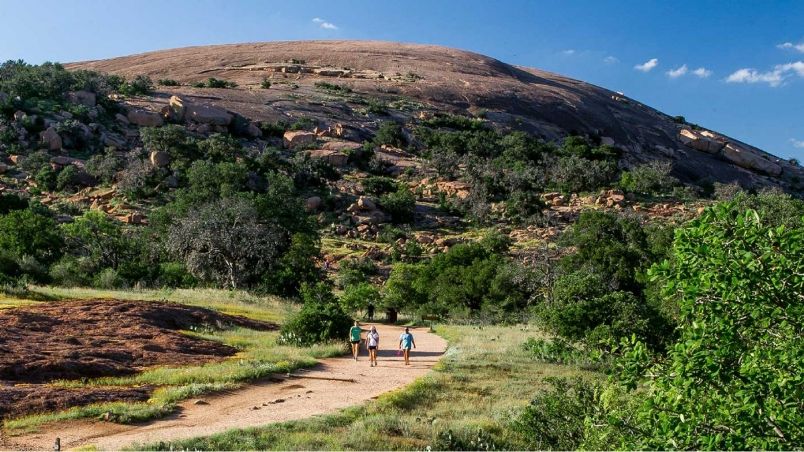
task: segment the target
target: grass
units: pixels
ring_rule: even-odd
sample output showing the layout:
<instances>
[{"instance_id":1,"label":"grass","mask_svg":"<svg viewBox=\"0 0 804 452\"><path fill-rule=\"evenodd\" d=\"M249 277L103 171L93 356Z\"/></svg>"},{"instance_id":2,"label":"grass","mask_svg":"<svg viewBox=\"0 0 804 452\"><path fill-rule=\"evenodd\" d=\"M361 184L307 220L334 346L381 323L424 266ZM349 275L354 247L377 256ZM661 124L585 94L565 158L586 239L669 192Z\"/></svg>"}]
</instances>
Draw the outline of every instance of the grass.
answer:
<instances>
[{"instance_id":1,"label":"grass","mask_svg":"<svg viewBox=\"0 0 804 452\"><path fill-rule=\"evenodd\" d=\"M99 378L86 381L56 381L51 384L65 388L153 386L157 388L147 402L126 403L122 402L96 404L53 413L47 413L6 420L4 426L8 433L15 434L32 430L46 423L84 418L100 418L122 423L133 423L166 416L174 411L178 402L205 394L236 388L244 383L315 364L317 359L339 355L345 352L344 344L334 343L302 348L276 345L277 331L258 331L242 328L225 330L186 331L186 334L231 345L239 350L236 355L222 361L193 366L177 367L163 366L151 368L132 376ZM35 298L42 296L54 299L119 299L157 301L169 301L208 308L234 315L240 315L255 319L279 323L294 310L293 306L272 297L259 297L240 292L206 289L174 290L110 291L90 289L34 287L30 289ZM38 303L29 299L0 298L0 307L14 307Z\"/></svg>"},{"instance_id":2,"label":"grass","mask_svg":"<svg viewBox=\"0 0 804 452\"><path fill-rule=\"evenodd\" d=\"M504 327L482 327L442 325L435 330L451 343L448 352L432 373L401 390L386 394L364 406L352 407L331 415L243 430L234 430L207 437L139 446L144 449L185 450L313 450L318 449L397 450L455 448L456 444L467 444L480 433L498 448L521 449L526 443L507 428L517 415L540 390L547 387L542 381L547 377L573 377L600 378L600 374L584 371L579 366L551 364L538 361L522 345L527 339L544 337L538 330L528 326ZM449 443L444 439L450 435L454 438Z\"/></svg>"}]
</instances>

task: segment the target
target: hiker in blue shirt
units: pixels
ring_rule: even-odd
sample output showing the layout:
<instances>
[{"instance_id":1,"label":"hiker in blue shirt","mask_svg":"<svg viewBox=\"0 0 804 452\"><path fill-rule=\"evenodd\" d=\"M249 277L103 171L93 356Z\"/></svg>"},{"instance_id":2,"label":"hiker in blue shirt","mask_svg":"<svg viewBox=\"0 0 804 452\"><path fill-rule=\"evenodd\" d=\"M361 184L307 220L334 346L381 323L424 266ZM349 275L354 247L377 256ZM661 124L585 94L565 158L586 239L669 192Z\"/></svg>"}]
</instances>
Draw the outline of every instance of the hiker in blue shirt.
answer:
<instances>
[{"instance_id":1,"label":"hiker in blue shirt","mask_svg":"<svg viewBox=\"0 0 804 452\"><path fill-rule=\"evenodd\" d=\"M409 328L405 328L405 332L400 336L399 348L403 353L405 365L409 365L409 361L411 348L416 348L415 342L413 336L409 331Z\"/></svg>"}]
</instances>

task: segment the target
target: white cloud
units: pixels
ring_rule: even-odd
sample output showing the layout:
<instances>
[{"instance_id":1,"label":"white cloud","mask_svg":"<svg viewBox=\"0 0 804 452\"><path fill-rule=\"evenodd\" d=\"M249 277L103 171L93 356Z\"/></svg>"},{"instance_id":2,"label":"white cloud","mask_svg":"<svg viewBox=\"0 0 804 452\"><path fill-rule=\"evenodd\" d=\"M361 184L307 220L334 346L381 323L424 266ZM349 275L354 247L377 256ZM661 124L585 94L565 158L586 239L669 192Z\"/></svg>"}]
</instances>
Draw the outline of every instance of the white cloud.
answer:
<instances>
[{"instance_id":1,"label":"white cloud","mask_svg":"<svg viewBox=\"0 0 804 452\"><path fill-rule=\"evenodd\" d=\"M789 141L792 143L793 147L801 149L804 149L804 140L798 140L791 138Z\"/></svg>"},{"instance_id":2,"label":"white cloud","mask_svg":"<svg viewBox=\"0 0 804 452\"><path fill-rule=\"evenodd\" d=\"M646 73L650 71L658 65L658 60L657 58L653 58L642 64L634 66L634 69L641 71Z\"/></svg>"},{"instance_id":3,"label":"white cloud","mask_svg":"<svg viewBox=\"0 0 804 452\"><path fill-rule=\"evenodd\" d=\"M606 64L614 64L619 62L619 59L613 56L609 55L604 58L603 61Z\"/></svg>"},{"instance_id":4,"label":"white cloud","mask_svg":"<svg viewBox=\"0 0 804 452\"><path fill-rule=\"evenodd\" d=\"M729 75L725 80L729 83L767 83L772 87L777 87L783 84L786 79L793 75L797 75L804 78L804 61L798 61L780 65L776 65L771 71L760 72L752 68L742 68Z\"/></svg>"},{"instance_id":5,"label":"white cloud","mask_svg":"<svg viewBox=\"0 0 804 452\"><path fill-rule=\"evenodd\" d=\"M574 55L576 52L576 50L572 49L566 49L568 50L563 50L561 53L565 55Z\"/></svg>"},{"instance_id":6,"label":"white cloud","mask_svg":"<svg viewBox=\"0 0 804 452\"><path fill-rule=\"evenodd\" d=\"M798 44L794 44L791 42L784 42L786 43L779 44L775 47L782 49L790 49L795 50L799 52L804 53L804 42Z\"/></svg>"},{"instance_id":7,"label":"white cloud","mask_svg":"<svg viewBox=\"0 0 804 452\"><path fill-rule=\"evenodd\" d=\"M704 67L700 67L692 71L693 72L691 73L700 78L707 78L712 75L712 71Z\"/></svg>"},{"instance_id":8,"label":"white cloud","mask_svg":"<svg viewBox=\"0 0 804 452\"><path fill-rule=\"evenodd\" d=\"M337 30L338 28L334 23L328 22L321 18L317 17L312 19L312 22L319 24L319 27L324 29L333 30Z\"/></svg>"},{"instance_id":9,"label":"white cloud","mask_svg":"<svg viewBox=\"0 0 804 452\"><path fill-rule=\"evenodd\" d=\"M677 68L667 71L666 74L671 78L676 78L680 77L684 75L688 72L688 68L686 64L683 64L683 65Z\"/></svg>"}]
</instances>

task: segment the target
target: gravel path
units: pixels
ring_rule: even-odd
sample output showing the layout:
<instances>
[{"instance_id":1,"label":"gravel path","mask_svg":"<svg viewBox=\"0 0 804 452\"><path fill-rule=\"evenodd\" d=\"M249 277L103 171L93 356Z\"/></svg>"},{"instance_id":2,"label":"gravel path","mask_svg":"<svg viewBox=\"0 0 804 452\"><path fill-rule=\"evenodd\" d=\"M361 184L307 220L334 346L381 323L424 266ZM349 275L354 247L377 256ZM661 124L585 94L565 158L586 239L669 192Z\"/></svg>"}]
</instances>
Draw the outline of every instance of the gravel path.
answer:
<instances>
[{"instance_id":1,"label":"gravel path","mask_svg":"<svg viewBox=\"0 0 804 452\"><path fill-rule=\"evenodd\" d=\"M378 367L370 367L365 347L361 347L361 355L357 363L350 357L326 359L312 369L297 372L292 376L251 385L239 390L205 398L200 404L195 400L184 402L175 416L139 425L122 425L97 421L79 421L46 426L36 433L9 438L0 448L52 450L55 438L61 438L62 449L93 446L100 450L117 450L137 443L142 444L210 435L236 428L254 427L272 423L300 419L333 412L346 407L359 404L392 390L405 386L426 373L437 363L447 346L446 341L424 328L412 329L417 347L411 355L411 365L405 366L397 352L399 336L404 329L396 326L376 325L381 336Z\"/></svg>"}]
</instances>

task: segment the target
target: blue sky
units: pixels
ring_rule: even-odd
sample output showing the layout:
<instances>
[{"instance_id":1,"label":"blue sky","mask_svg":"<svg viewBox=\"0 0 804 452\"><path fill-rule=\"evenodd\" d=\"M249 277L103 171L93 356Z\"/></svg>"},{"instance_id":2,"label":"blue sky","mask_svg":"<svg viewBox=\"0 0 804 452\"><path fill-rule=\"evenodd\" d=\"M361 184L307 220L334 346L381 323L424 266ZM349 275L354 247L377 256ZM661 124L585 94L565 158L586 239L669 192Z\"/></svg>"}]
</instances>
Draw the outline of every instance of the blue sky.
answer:
<instances>
[{"instance_id":1,"label":"blue sky","mask_svg":"<svg viewBox=\"0 0 804 452\"><path fill-rule=\"evenodd\" d=\"M371 39L436 44L480 52L507 62L557 72L623 93L672 115L684 115L688 120L730 135L781 156L804 160L804 1L651 1L647 0L597 1L441 1L437 0L371 1L285 1L229 0L169 1L139 0L132 2L90 0L58 1L22 1L0 0L0 60L23 59L31 63L95 59L190 45L301 39Z\"/></svg>"}]
</instances>

